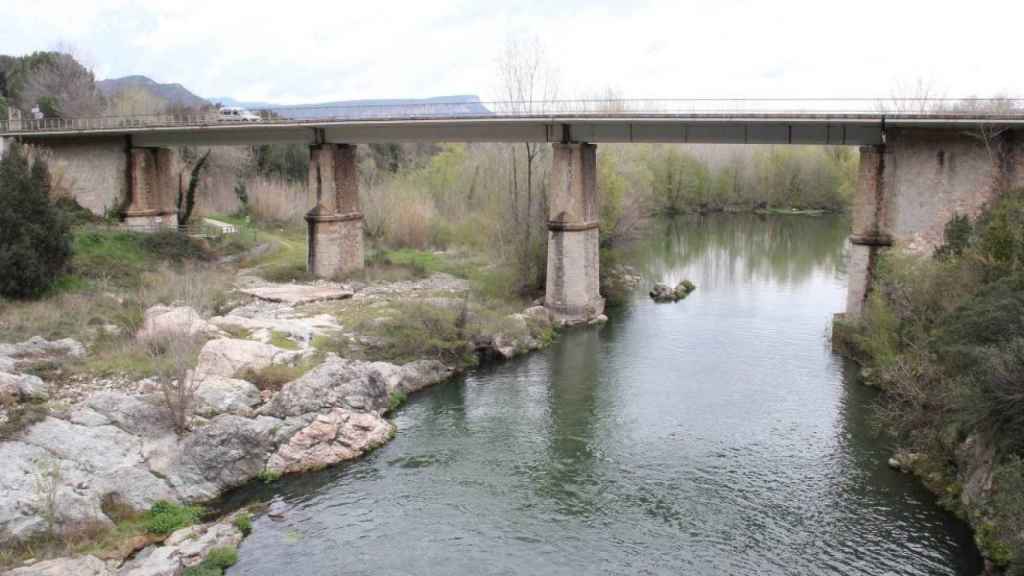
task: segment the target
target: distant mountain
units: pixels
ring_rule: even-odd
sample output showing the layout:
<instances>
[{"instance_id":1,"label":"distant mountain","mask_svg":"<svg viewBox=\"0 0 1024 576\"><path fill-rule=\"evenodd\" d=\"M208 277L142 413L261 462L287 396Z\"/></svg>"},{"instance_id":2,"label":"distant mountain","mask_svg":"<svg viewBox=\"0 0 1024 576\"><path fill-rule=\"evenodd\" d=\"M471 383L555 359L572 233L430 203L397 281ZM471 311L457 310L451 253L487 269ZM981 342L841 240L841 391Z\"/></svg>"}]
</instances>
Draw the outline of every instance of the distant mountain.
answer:
<instances>
[{"instance_id":1,"label":"distant mountain","mask_svg":"<svg viewBox=\"0 0 1024 576\"><path fill-rule=\"evenodd\" d=\"M399 117L406 116L441 115L486 116L494 113L484 106L477 95L455 95L420 99L373 99L340 101L293 105L279 105L267 102L251 101L240 101L229 97L209 98L209 102L218 103L224 106L240 107L255 111L270 110L284 118L299 120L328 117L345 118Z\"/></svg>"},{"instance_id":2,"label":"distant mountain","mask_svg":"<svg viewBox=\"0 0 1024 576\"><path fill-rule=\"evenodd\" d=\"M120 78L103 80L96 82L96 86L104 96L109 97L127 89L138 88L148 91L173 105L178 105L190 107L197 107L209 105L207 101L197 96L178 83L159 83L145 76L139 75L133 75Z\"/></svg>"}]
</instances>

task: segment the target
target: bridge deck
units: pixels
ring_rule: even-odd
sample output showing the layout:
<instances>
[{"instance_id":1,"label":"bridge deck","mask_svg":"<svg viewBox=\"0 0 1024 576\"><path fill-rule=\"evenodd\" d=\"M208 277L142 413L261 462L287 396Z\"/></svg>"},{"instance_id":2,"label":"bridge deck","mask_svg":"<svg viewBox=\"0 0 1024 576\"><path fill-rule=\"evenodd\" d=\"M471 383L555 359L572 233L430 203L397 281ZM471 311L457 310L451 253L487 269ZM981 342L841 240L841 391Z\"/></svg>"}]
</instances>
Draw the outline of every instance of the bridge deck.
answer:
<instances>
[{"instance_id":1,"label":"bridge deck","mask_svg":"<svg viewBox=\"0 0 1024 576\"><path fill-rule=\"evenodd\" d=\"M133 146L238 145L269 143L292 143L311 144L317 142L354 143L421 141L482 142L545 142L578 141L598 143L661 142L672 143L806 144L829 145L869 145L882 143L884 129L888 127L915 127L940 130L960 129L975 130L985 126L1024 128L1024 116L907 114L763 113L745 114L694 113L690 114L609 114L468 116L353 119L266 120L244 124L201 120L151 122L122 119L118 121L70 120L28 121L21 130L15 124L0 130L0 136L37 141L131 136Z\"/></svg>"}]
</instances>

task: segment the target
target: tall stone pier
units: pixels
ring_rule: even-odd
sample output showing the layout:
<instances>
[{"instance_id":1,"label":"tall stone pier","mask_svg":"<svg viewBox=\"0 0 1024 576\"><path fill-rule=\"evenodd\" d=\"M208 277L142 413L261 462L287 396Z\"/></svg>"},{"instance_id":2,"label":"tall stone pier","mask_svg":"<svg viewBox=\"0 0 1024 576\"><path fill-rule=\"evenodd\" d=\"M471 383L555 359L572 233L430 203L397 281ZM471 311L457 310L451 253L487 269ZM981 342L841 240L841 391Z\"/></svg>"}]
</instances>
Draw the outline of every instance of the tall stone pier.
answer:
<instances>
[{"instance_id":1,"label":"tall stone pier","mask_svg":"<svg viewBox=\"0 0 1024 576\"><path fill-rule=\"evenodd\" d=\"M569 324L588 322L603 313L604 301L599 292L599 212L596 183L596 146L585 143L555 143L553 147L552 165L550 175L547 268L545 306L557 321Z\"/></svg>"},{"instance_id":2,"label":"tall stone pier","mask_svg":"<svg viewBox=\"0 0 1024 576\"><path fill-rule=\"evenodd\" d=\"M942 244L945 225L957 214L969 216L972 221L1002 192L1024 184L1024 156L1017 132L1007 129L981 129L966 123L960 127L943 130L912 128L892 128L887 131L885 145L861 147L858 180L852 207L852 232L849 245L847 317L859 317L873 284L876 264L884 249L890 246L926 257Z\"/></svg>"},{"instance_id":3,"label":"tall stone pier","mask_svg":"<svg viewBox=\"0 0 1024 576\"><path fill-rule=\"evenodd\" d=\"M310 189L315 190L317 201L315 206L305 217L308 224L308 270L317 277L330 278L362 268L364 264L363 243L363 218L359 204L358 174L356 160L356 146L347 144L319 144L311 146L308 179Z\"/></svg>"},{"instance_id":4,"label":"tall stone pier","mask_svg":"<svg viewBox=\"0 0 1024 576\"><path fill-rule=\"evenodd\" d=\"M128 153L128 205L124 212L124 221L126 225L150 228L156 226L176 227L178 223L176 202L178 190L176 156L173 150L166 148L129 148Z\"/></svg>"}]
</instances>

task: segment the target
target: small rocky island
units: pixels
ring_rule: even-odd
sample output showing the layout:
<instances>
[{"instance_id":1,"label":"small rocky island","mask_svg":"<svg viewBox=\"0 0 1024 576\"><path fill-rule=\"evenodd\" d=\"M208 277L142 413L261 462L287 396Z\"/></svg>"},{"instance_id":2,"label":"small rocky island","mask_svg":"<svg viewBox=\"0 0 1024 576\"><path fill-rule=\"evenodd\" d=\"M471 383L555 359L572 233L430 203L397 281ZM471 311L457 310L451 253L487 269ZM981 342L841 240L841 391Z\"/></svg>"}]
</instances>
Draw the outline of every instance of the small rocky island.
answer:
<instances>
[{"instance_id":1,"label":"small rocky island","mask_svg":"<svg viewBox=\"0 0 1024 576\"><path fill-rule=\"evenodd\" d=\"M655 284L649 294L654 301L659 303L676 302L685 298L697 288L689 279L684 279L673 288L666 284L660 282Z\"/></svg>"}]
</instances>

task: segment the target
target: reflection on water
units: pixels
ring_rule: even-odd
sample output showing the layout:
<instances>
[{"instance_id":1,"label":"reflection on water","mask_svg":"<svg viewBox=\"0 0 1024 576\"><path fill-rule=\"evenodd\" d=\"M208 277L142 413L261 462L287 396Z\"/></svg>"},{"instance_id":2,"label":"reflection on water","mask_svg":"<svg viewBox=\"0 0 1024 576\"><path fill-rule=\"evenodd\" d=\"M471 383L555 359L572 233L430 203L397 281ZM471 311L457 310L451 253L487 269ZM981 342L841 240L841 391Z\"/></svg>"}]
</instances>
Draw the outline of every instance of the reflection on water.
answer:
<instances>
[{"instance_id":1,"label":"reflection on water","mask_svg":"<svg viewBox=\"0 0 1024 576\"><path fill-rule=\"evenodd\" d=\"M683 302L656 306L645 297L642 288L600 328L568 332L547 351L485 369L418 395L397 415L397 439L361 461L237 494L238 502L255 497L278 500L289 509L283 519L258 518L232 574L624 574L976 574L981 568L965 528L940 510L914 481L885 467L887 452L865 424L873 392L855 382L853 372L829 352L824 336L833 313L841 311L846 296L842 268L846 223L840 218L717 216L661 222L622 257L652 281L693 278L699 289Z\"/></svg>"}]
</instances>

